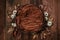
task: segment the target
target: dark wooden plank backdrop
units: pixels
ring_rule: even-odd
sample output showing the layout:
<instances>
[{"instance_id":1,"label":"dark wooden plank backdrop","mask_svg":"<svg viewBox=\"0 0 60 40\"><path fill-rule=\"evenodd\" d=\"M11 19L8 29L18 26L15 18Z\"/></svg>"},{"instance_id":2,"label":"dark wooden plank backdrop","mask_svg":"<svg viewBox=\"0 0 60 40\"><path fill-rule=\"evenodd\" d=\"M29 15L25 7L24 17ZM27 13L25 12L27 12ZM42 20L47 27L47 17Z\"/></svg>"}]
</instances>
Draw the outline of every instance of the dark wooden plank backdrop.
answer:
<instances>
[{"instance_id":1,"label":"dark wooden plank backdrop","mask_svg":"<svg viewBox=\"0 0 60 40\"><path fill-rule=\"evenodd\" d=\"M53 39L48 38L51 40L59 40L60 38L60 26L59 28L60 24L60 0L43 0L43 4L47 5L45 4L47 4L49 8L47 10L51 16L55 19L53 27L51 28L52 34L51 38ZM5 17L6 14L5 9L6 11L5 6L5 0L1 0L0 1L0 40L5 40L4 37L5 39L4 34L4 28L6 27L5 24L5 20L6 22ZM15 0L13 4L11 5L14 5L21 2L19 1L21 0ZM24 4L25 0L24 1L24 3L22 0L22 4ZM13 7L9 4L7 4L11 6L9 7ZM7 1L9 0L6 0ZM29 2L28 1L28 3L29 3Z\"/></svg>"},{"instance_id":2,"label":"dark wooden plank backdrop","mask_svg":"<svg viewBox=\"0 0 60 40\"><path fill-rule=\"evenodd\" d=\"M58 4L56 5L58 5L57 9L58 8L57 12L58 14L57 13L58 17L57 15L58 25L57 23L58 27L58 40L60 40L60 0L58 0Z\"/></svg>"},{"instance_id":3,"label":"dark wooden plank backdrop","mask_svg":"<svg viewBox=\"0 0 60 40\"><path fill-rule=\"evenodd\" d=\"M4 40L4 34L5 22L6 22L5 17L6 14L5 9L6 5L5 7L6 3L5 5L5 0L0 0L0 40Z\"/></svg>"}]
</instances>

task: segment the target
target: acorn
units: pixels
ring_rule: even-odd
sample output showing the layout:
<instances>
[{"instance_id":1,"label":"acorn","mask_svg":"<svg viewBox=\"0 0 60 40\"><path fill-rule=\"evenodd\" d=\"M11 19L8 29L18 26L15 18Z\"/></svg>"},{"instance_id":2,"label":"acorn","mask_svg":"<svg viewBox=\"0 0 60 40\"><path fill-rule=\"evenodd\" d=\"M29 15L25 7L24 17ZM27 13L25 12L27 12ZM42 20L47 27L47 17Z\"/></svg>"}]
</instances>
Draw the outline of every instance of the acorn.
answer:
<instances>
[{"instance_id":1,"label":"acorn","mask_svg":"<svg viewBox=\"0 0 60 40\"><path fill-rule=\"evenodd\" d=\"M52 26L52 21L48 21L47 24L47 26Z\"/></svg>"},{"instance_id":2,"label":"acorn","mask_svg":"<svg viewBox=\"0 0 60 40\"><path fill-rule=\"evenodd\" d=\"M14 27L16 27L16 23L12 23L10 24Z\"/></svg>"},{"instance_id":3,"label":"acorn","mask_svg":"<svg viewBox=\"0 0 60 40\"><path fill-rule=\"evenodd\" d=\"M45 17L48 17L48 15L49 17L48 12L45 11L44 14Z\"/></svg>"}]
</instances>

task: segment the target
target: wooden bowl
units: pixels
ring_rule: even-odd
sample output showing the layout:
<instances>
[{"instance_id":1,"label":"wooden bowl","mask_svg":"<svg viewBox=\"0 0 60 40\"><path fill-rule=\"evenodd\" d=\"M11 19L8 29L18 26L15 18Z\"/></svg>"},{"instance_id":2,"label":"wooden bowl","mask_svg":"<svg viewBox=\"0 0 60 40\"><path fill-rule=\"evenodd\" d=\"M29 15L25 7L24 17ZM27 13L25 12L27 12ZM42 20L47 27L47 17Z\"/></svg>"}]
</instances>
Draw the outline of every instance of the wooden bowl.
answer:
<instances>
[{"instance_id":1,"label":"wooden bowl","mask_svg":"<svg viewBox=\"0 0 60 40\"><path fill-rule=\"evenodd\" d=\"M36 31L40 30L43 24L43 14L41 10L42 9L40 9L34 5L30 4L31 5L25 5L22 7L17 8L19 9L17 14L18 16L16 18L17 22L16 20L18 26L20 27L18 28L24 29L26 31Z\"/></svg>"}]
</instances>

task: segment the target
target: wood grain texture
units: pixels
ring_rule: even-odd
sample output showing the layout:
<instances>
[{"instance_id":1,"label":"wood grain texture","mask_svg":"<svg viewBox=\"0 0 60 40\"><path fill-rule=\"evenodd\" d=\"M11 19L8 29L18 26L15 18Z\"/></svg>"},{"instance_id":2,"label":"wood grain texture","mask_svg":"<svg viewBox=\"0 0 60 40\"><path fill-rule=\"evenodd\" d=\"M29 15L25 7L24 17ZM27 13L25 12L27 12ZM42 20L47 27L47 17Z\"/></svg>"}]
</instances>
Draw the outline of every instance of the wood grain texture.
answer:
<instances>
[{"instance_id":1,"label":"wood grain texture","mask_svg":"<svg viewBox=\"0 0 60 40\"><path fill-rule=\"evenodd\" d=\"M27 5L21 8L21 10L18 10L18 14L19 14L21 15L18 15L17 20L17 22L21 28L26 29L28 32L28 30L31 31L35 31L39 30L39 27L41 29L42 24L43 26L43 14L40 9L35 6L34 7L32 4L28 5ZM37 28L37 29L36 30L36 28Z\"/></svg>"},{"instance_id":2,"label":"wood grain texture","mask_svg":"<svg viewBox=\"0 0 60 40\"><path fill-rule=\"evenodd\" d=\"M57 7L58 8L57 11L58 15L57 13L58 16L57 17L58 22L57 20L58 24L57 23L58 27L58 30L57 28L58 32L57 31L58 35L58 40L60 40L60 0L58 0L57 4L58 2Z\"/></svg>"},{"instance_id":3,"label":"wood grain texture","mask_svg":"<svg viewBox=\"0 0 60 40\"><path fill-rule=\"evenodd\" d=\"M4 34L5 22L6 22L5 19L5 7L6 3L5 5L5 0L0 0L0 19L1 17L0 22L0 40L4 40Z\"/></svg>"}]
</instances>

